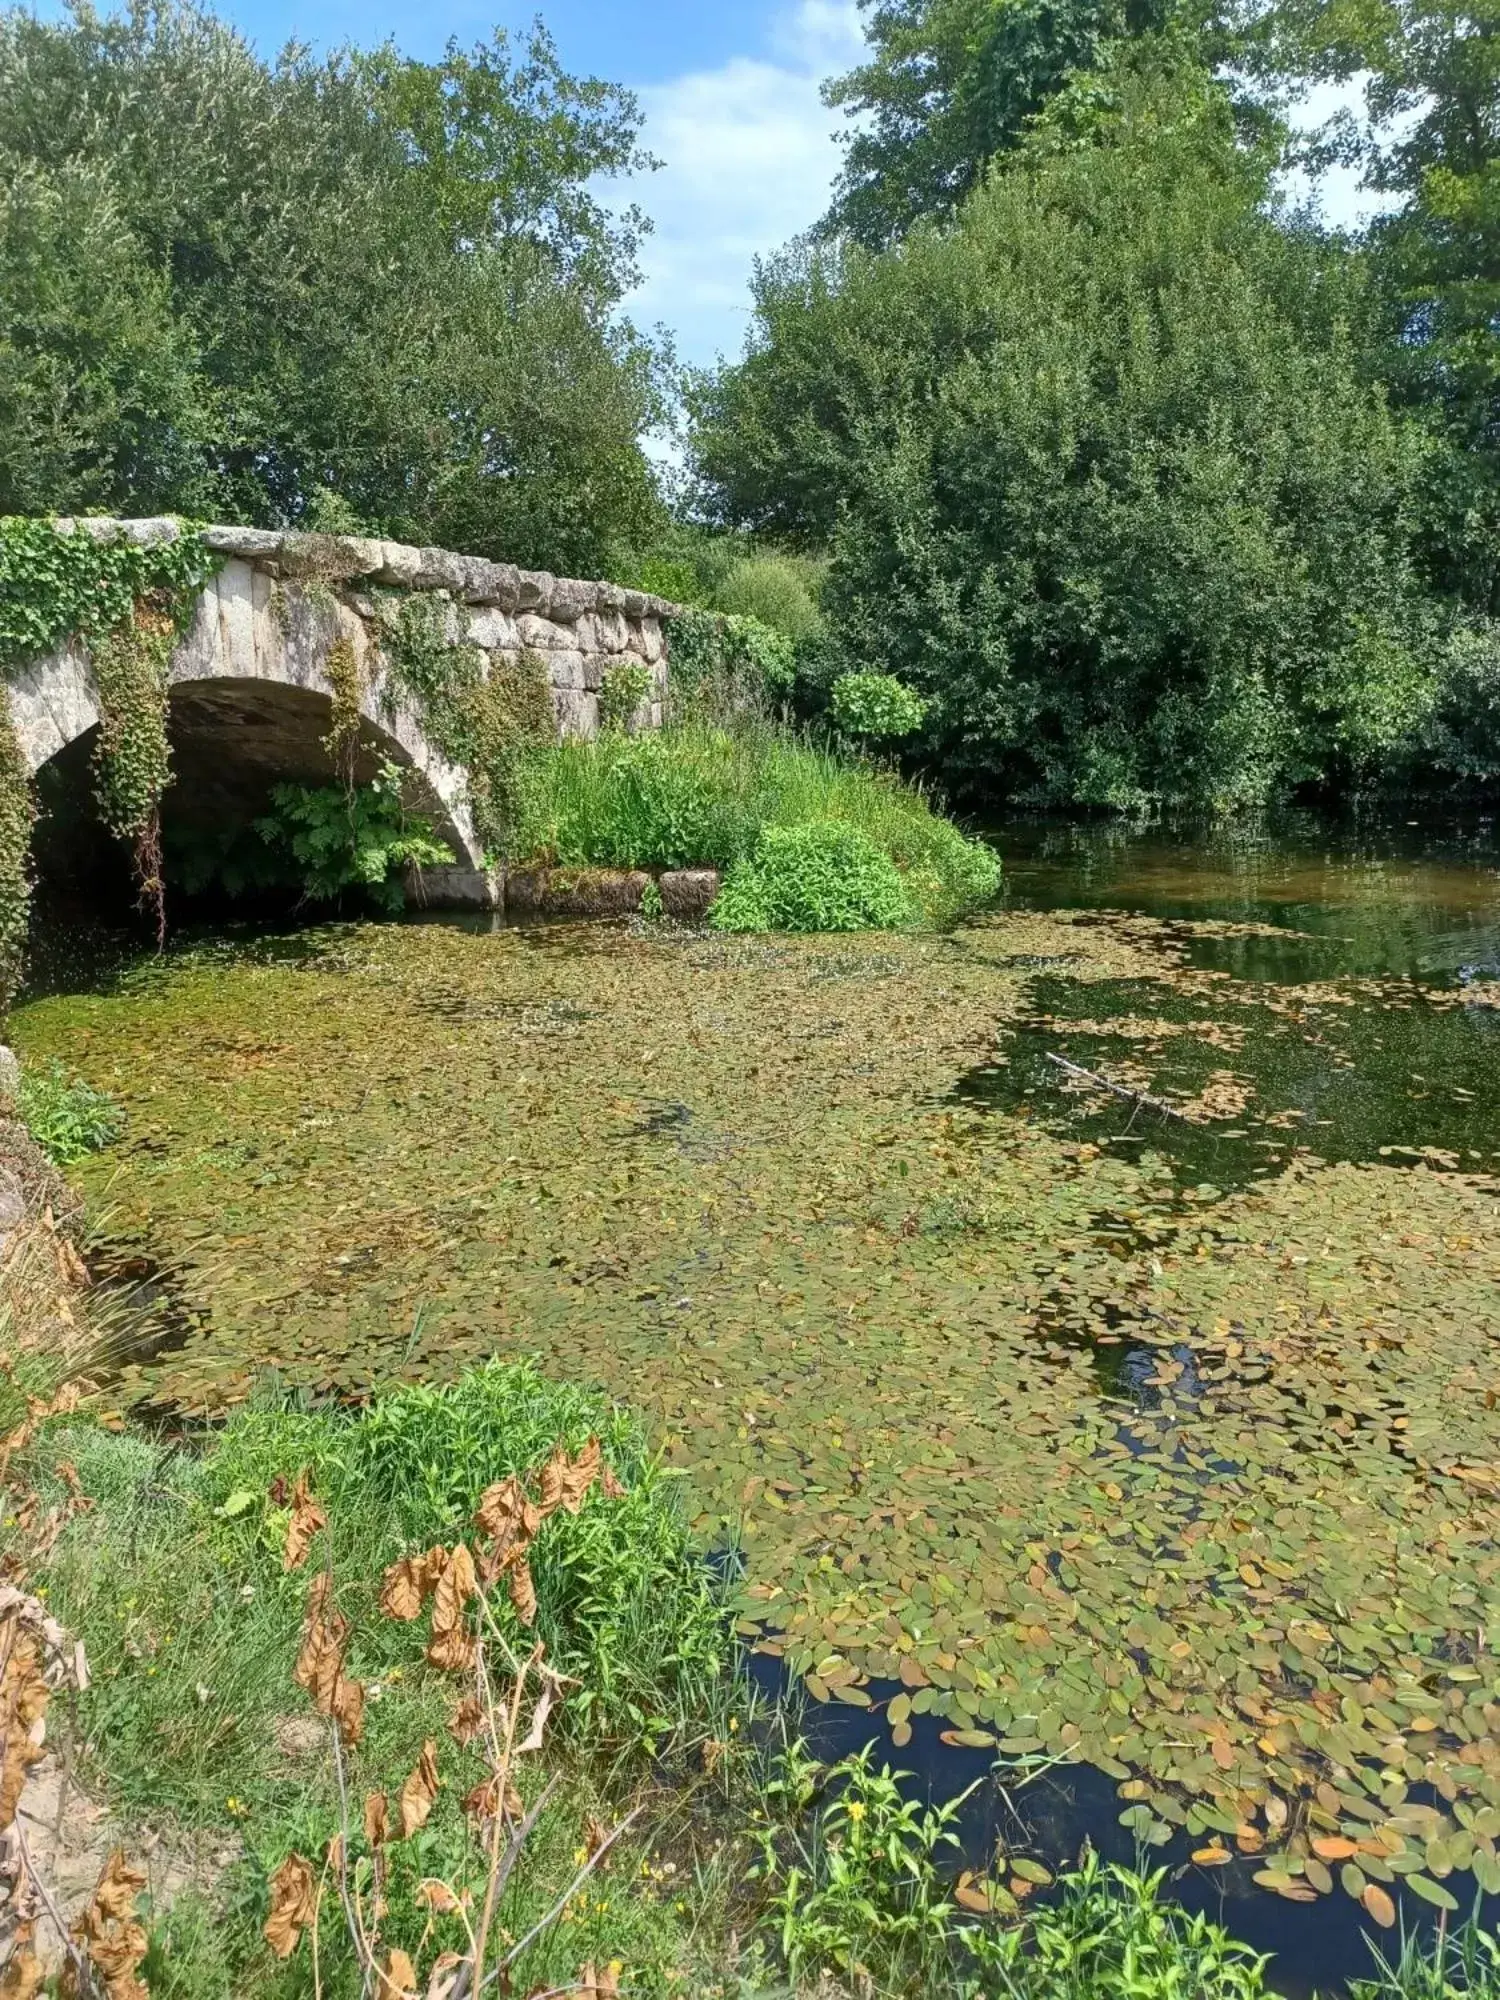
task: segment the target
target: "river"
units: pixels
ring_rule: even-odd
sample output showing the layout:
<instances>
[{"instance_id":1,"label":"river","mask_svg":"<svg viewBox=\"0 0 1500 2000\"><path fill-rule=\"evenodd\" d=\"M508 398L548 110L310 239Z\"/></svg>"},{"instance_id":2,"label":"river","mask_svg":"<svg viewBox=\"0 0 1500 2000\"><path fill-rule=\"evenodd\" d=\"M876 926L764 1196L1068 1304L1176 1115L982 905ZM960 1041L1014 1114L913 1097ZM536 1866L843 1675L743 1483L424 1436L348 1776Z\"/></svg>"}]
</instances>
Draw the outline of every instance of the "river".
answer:
<instances>
[{"instance_id":1,"label":"river","mask_svg":"<svg viewBox=\"0 0 1500 2000\"><path fill-rule=\"evenodd\" d=\"M1389 1893L1414 1919L1500 1888L1500 1419L1500 884L1490 826L1337 828L1301 820L1266 834L1188 838L1034 822L996 830L1008 866L1004 903L948 936L732 940L644 924L353 923L188 936L167 954L54 974L15 1020L25 1058L60 1057L126 1105L127 1138L84 1170L116 1244L175 1273L180 1335L167 1352L126 1358L122 1384L162 1408L210 1413L267 1374L330 1395L520 1351L635 1403L681 1471L704 1544L735 1550L740 1627L761 1676L806 1680L822 1740L839 1747L875 1736L943 1788L1004 1760L1033 1781L975 1802L969 1839L1065 1861L1082 1835L1180 1868L1179 1892L1271 1949L1288 1994L1363 1970L1365 1913Z\"/></svg>"}]
</instances>

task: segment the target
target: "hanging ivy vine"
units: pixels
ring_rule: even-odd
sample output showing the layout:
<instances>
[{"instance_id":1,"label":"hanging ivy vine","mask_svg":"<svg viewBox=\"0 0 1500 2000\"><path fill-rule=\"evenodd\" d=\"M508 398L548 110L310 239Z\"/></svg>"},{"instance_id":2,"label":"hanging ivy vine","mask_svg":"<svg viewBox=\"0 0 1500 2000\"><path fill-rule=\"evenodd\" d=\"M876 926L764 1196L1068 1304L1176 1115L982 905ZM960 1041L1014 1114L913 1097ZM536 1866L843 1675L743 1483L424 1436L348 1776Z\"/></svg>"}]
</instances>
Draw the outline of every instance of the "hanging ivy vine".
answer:
<instances>
[{"instance_id":1,"label":"hanging ivy vine","mask_svg":"<svg viewBox=\"0 0 1500 2000\"><path fill-rule=\"evenodd\" d=\"M176 538L146 543L101 540L85 528L60 529L47 519L0 517L0 681L8 680L31 660L75 639L88 646L99 696L101 727L93 774L101 813L109 828L132 843L143 894L162 922L159 801L171 774L167 732L167 672L171 649L203 585L220 565L194 526L181 522ZM29 850L34 814L31 786L7 698L0 713L0 1009L7 1005L21 975L29 904Z\"/></svg>"},{"instance_id":2,"label":"hanging ivy vine","mask_svg":"<svg viewBox=\"0 0 1500 2000\"><path fill-rule=\"evenodd\" d=\"M425 734L442 755L468 773L470 806L481 845L491 857L505 854L513 821L519 752L529 745L554 739L556 725L546 664L538 654L524 652L512 663L496 655L486 673L484 653L467 639L454 636L454 609L445 593L425 592L382 598L379 608L380 642L391 669L389 694L407 697L417 709Z\"/></svg>"},{"instance_id":3,"label":"hanging ivy vine","mask_svg":"<svg viewBox=\"0 0 1500 2000\"><path fill-rule=\"evenodd\" d=\"M355 790L362 723L361 703L362 685L358 660L353 642L346 634L341 634L331 644L325 663L325 670L332 689L331 727L323 743L347 794Z\"/></svg>"}]
</instances>

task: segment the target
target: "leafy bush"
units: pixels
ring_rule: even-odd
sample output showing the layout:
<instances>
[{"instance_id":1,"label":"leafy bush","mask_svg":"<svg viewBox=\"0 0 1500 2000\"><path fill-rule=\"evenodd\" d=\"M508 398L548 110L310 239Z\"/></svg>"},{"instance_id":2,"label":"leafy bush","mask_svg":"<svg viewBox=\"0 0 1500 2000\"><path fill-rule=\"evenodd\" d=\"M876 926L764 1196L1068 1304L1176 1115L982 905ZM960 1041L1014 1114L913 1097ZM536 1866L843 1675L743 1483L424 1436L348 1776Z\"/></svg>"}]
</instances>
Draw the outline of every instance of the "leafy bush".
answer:
<instances>
[{"instance_id":1,"label":"leafy bush","mask_svg":"<svg viewBox=\"0 0 1500 2000\"><path fill-rule=\"evenodd\" d=\"M625 729L634 721L653 688L650 670L641 661L619 661L604 674L599 695L599 713L601 727L607 730Z\"/></svg>"},{"instance_id":2,"label":"leafy bush","mask_svg":"<svg viewBox=\"0 0 1500 2000\"><path fill-rule=\"evenodd\" d=\"M797 654L791 640L758 619L691 609L672 623L670 698L674 716L683 721L727 722L738 716L768 716L794 687Z\"/></svg>"},{"instance_id":3,"label":"leafy bush","mask_svg":"<svg viewBox=\"0 0 1500 2000\"><path fill-rule=\"evenodd\" d=\"M570 866L671 867L698 865L727 868L752 856L764 829L833 820L860 828L901 870L909 917L940 924L994 895L1001 877L998 857L938 814L918 789L864 763L817 747L783 730L764 726L723 729L678 725L640 738L609 734L589 743L573 739L529 751L516 768L516 857Z\"/></svg>"},{"instance_id":4,"label":"leafy bush","mask_svg":"<svg viewBox=\"0 0 1500 2000\"><path fill-rule=\"evenodd\" d=\"M408 811L403 802L404 775L398 766L387 762L374 782L351 789L280 784L272 792L272 811L250 825L209 830L169 825L167 845L174 877L189 894L200 894L215 886L231 897L275 889L293 890L311 902L337 902L349 889L363 893L381 910L398 914L405 904L404 875L408 867L452 866L455 857L424 816Z\"/></svg>"},{"instance_id":5,"label":"leafy bush","mask_svg":"<svg viewBox=\"0 0 1500 2000\"><path fill-rule=\"evenodd\" d=\"M830 709L836 724L847 733L873 738L893 738L909 735L922 726L928 704L903 682L891 675L877 672L854 672L841 675L833 685Z\"/></svg>"},{"instance_id":6,"label":"leafy bush","mask_svg":"<svg viewBox=\"0 0 1500 2000\"><path fill-rule=\"evenodd\" d=\"M1270 1992L1263 1977L1267 1961L1236 1941L1204 1915L1191 1916L1161 1896L1165 1870L1145 1878L1120 1867L1105 1867L1091 1850L1078 1871L1063 1878L1061 1901L1036 1908L1022 1927L1008 1930L974 1927L964 1937L986 1974L985 1991L996 2000L1123 2000L1186 2000L1259 2000Z\"/></svg>"},{"instance_id":7,"label":"leafy bush","mask_svg":"<svg viewBox=\"0 0 1500 2000\"><path fill-rule=\"evenodd\" d=\"M795 827L766 827L752 856L732 868L710 914L710 923L722 931L805 931L826 932L900 928L911 920L912 910L901 875L888 853L857 827L827 819Z\"/></svg>"},{"instance_id":8,"label":"leafy bush","mask_svg":"<svg viewBox=\"0 0 1500 2000\"><path fill-rule=\"evenodd\" d=\"M923 1810L902 1797L898 1779L908 1775L871 1767L872 1746L825 1773L795 1745L768 1789L791 1830L774 1823L762 1835L762 1876L768 1891L766 1920L794 1979L831 1965L846 1973L857 1967L893 1978L940 1972L951 1957L956 1913L940 1872L939 1856L959 1845L954 1828L963 1800Z\"/></svg>"},{"instance_id":9,"label":"leafy bush","mask_svg":"<svg viewBox=\"0 0 1500 2000\"><path fill-rule=\"evenodd\" d=\"M668 1476L650 1456L634 1419L585 1391L551 1382L532 1364L494 1361L445 1387L409 1386L386 1392L353 1417L282 1409L247 1412L234 1418L205 1468L205 1497L231 1517L223 1531L240 1544L249 1535L279 1543L280 1516L267 1514L262 1499L272 1482L310 1464L320 1500L350 1538L364 1547L367 1574L405 1554L466 1533L483 1489L500 1479L533 1475L559 1442L575 1453L594 1435L626 1492L615 1501L592 1492L576 1517L562 1510L546 1521L530 1555L537 1600L535 1635L546 1641L549 1664L583 1684L568 1703L574 1719L601 1732L633 1739L664 1737L704 1710L728 1666L728 1642L706 1567L694 1552ZM238 1495L254 1500L243 1514L233 1512Z\"/></svg>"},{"instance_id":10,"label":"leafy bush","mask_svg":"<svg viewBox=\"0 0 1500 2000\"><path fill-rule=\"evenodd\" d=\"M39 1070L22 1069L19 1101L22 1120L31 1135L56 1166L66 1167L115 1143L124 1132L124 1113L116 1100L68 1073L58 1060Z\"/></svg>"},{"instance_id":11,"label":"leafy bush","mask_svg":"<svg viewBox=\"0 0 1500 2000\"><path fill-rule=\"evenodd\" d=\"M819 600L824 566L811 558L770 552L750 555L736 562L713 591L711 601L713 609L739 617L750 618L795 643L811 638L823 628Z\"/></svg>"}]
</instances>

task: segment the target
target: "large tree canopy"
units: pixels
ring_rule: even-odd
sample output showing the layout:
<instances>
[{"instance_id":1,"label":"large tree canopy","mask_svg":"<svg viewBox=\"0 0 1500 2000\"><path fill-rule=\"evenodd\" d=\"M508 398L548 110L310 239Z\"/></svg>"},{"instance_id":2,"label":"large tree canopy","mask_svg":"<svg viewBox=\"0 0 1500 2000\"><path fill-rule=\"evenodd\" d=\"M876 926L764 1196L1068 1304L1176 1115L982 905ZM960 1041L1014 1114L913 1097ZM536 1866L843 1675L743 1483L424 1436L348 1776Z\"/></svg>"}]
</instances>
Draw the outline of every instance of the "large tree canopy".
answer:
<instances>
[{"instance_id":1,"label":"large tree canopy","mask_svg":"<svg viewBox=\"0 0 1500 2000\"><path fill-rule=\"evenodd\" d=\"M918 226L897 250L809 253L761 272L756 329L745 363L707 388L699 408L699 459L727 519L832 541L831 612L845 658L902 675L930 699L927 750L952 777L1045 798L1119 805L1252 803L1291 783L1346 774L1400 741L1429 698L1422 608L1406 554L1424 443L1361 377L1361 276L1337 246L1266 219L1264 171L1234 144L1228 101L1191 64L1129 60L1114 68L1108 90L1069 94L945 227Z\"/></svg>"},{"instance_id":2,"label":"large tree canopy","mask_svg":"<svg viewBox=\"0 0 1500 2000\"><path fill-rule=\"evenodd\" d=\"M642 165L634 100L612 86L568 77L540 29L519 52L505 38L423 65L386 50L318 59L294 45L269 67L227 26L192 6L135 4L127 16L102 18L82 4L56 25L18 10L0 15L0 385L0 510L175 507L271 524L330 518L560 569L595 570L650 532L658 503L637 439L657 406L657 357L615 314L634 273L641 217L613 215L597 198L598 179Z\"/></svg>"}]
</instances>

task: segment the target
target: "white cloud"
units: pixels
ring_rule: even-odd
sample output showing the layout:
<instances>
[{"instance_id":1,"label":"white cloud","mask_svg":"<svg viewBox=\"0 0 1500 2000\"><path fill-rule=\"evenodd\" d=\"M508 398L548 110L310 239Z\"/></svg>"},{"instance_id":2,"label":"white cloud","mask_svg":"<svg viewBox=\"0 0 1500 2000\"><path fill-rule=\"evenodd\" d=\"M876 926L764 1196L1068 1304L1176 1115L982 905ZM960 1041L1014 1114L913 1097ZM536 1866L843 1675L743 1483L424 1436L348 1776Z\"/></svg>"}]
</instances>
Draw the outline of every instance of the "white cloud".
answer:
<instances>
[{"instance_id":1,"label":"white cloud","mask_svg":"<svg viewBox=\"0 0 1500 2000\"><path fill-rule=\"evenodd\" d=\"M625 305L638 324L664 323L673 331L683 358L703 364L741 349L748 312L747 284L753 260L805 230L824 212L841 155L833 134L845 121L821 103L820 82L859 61L863 47L854 0L797 0L771 24L769 59L739 56L712 70L687 75L639 90L646 121L644 142L665 164L626 191L656 220L643 254L644 283Z\"/></svg>"},{"instance_id":2,"label":"white cloud","mask_svg":"<svg viewBox=\"0 0 1500 2000\"><path fill-rule=\"evenodd\" d=\"M1294 202L1314 201L1327 224L1355 231L1397 204L1399 198L1362 187L1362 167L1335 164L1315 178L1300 169L1282 175L1283 190ZM1289 113L1294 129L1303 134L1313 134L1341 112L1351 112L1362 127L1366 121L1364 92L1368 77L1362 73L1345 82L1314 85ZM1411 121L1402 119L1393 130Z\"/></svg>"}]
</instances>

